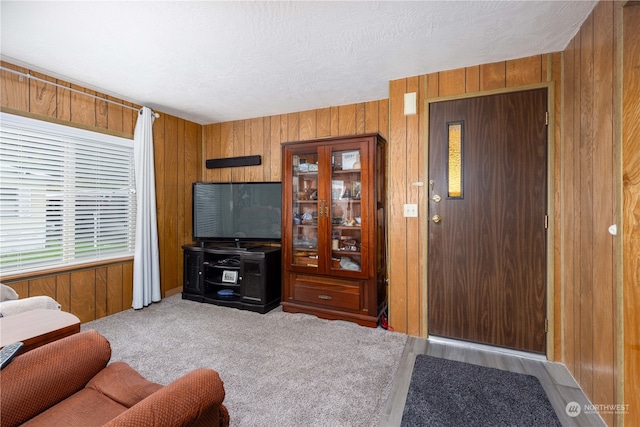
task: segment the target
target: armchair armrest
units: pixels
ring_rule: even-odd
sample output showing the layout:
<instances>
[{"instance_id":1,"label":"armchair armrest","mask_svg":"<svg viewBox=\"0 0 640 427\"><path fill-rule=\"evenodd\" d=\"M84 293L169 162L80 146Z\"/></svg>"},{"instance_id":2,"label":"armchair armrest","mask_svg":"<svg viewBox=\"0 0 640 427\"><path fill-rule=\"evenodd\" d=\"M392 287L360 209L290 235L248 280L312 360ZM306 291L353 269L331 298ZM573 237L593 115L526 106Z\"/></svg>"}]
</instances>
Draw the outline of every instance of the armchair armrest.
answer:
<instances>
[{"instance_id":1,"label":"armchair armrest","mask_svg":"<svg viewBox=\"0 0 640 427\"><path fill-rule=\"evenodd\" d=\"M2 410L2 427L19 425L82 389L91 379L106 366L111 356L111 347L107 340L96 331L91 330L67 337L17 356L0 374L0 406Z\"/></svg>"},{"instance_id":2,"label":"armchair armrest","mask_svg":"<svg viewBox=\"0 0 640 427\"><path fill-rule=\"evenodd\" d=\"M217 372L211 369L200 368L181 377L136 404L126 411L102 427L119 427L137 425L144 425L156 427L171 427L200 425L213 426L228 426L229 418L226 409L222 404L225 395L223 383Z\"/></svg>"},{"instance_id":3,"label":"armchair armrest","mask_svg":"<svg viewBox=\"0 0 640 427\"><path fill-rule=\"evenodd\" d=\"M20 299L10 300L0 302L0 314L4 317L36 309L45 309L60 310L61 307L59 303L50 297L46 296L37 296Z\"/></svg>"}]
</instances>

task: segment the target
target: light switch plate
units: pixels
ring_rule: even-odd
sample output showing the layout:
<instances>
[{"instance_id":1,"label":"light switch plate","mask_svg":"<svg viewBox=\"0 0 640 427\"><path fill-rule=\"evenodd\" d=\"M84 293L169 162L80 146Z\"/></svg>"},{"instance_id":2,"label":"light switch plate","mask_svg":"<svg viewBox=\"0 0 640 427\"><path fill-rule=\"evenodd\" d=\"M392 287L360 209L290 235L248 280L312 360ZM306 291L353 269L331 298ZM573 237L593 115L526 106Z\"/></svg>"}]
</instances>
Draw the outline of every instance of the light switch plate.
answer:
<instances>
[{"instance_id":1,"label":"light switch plate","mask_svg":"<svg viewBox=\"0 0 640 427\"><path fill-rule=\"evenodd\" d=\"M418 208L417 204L404 204L404 217L418 217Z\"/></svg>"}]
</instances>

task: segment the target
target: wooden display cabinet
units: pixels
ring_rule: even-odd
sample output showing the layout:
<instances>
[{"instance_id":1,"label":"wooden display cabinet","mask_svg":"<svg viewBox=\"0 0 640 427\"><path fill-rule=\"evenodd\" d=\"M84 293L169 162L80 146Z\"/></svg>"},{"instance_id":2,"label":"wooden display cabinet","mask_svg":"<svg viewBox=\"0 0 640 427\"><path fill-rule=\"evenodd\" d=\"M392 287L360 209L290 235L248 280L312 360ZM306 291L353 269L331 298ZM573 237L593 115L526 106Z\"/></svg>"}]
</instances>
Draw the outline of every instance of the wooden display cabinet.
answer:
<instances>
[{"instance_id":1,"label":"wooden display cabinet","mask_svg":"<svg viewBox=\"0 0 640 427\"><path fill-rule=\"evenodd\" d=\"M386 179L385 175L386 141L377 134L362 135L282 143L283 212L282 239L283 261L283 310L289 312L302 312L316 315L323 318L353 321L366 326L375 327L386 300L386 256L385 219Z\"/></svg>"}]
</instances>

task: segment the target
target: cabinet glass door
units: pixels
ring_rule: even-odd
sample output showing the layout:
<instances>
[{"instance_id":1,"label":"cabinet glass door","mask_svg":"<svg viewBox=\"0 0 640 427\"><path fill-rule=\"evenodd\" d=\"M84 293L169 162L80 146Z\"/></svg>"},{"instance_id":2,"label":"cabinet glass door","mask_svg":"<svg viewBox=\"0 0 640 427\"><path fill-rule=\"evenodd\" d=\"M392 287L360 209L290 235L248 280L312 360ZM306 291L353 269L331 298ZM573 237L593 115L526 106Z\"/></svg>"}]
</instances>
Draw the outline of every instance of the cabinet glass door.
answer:
<instances>
[{"instance_id":1,"label":"cabinet glass door","mask_svg":"<svg viewBox=\"0 0 640 427\"><path fill-rule=\"evenodd\" d=\"M362 221L361 198L362 192L361 151L355 148L354 150L332 151L331 156L331 207L330 211L331 231L331 270L362 271Z\"/></svg>"},{"instance_id":2,"label":"cabinet glass door","mask_svg":"<svg viewBox=\"0 0 640 427\"><path fill-rule=\"evenodd\" d=\"M292 243L293 265L312 267L318 268L319 264L318 240L319 224L318 177L319 170L318 153L309 153L307 154L294 154L292 160L292 204L293 208Z\"/></svg>"}]
</instances>

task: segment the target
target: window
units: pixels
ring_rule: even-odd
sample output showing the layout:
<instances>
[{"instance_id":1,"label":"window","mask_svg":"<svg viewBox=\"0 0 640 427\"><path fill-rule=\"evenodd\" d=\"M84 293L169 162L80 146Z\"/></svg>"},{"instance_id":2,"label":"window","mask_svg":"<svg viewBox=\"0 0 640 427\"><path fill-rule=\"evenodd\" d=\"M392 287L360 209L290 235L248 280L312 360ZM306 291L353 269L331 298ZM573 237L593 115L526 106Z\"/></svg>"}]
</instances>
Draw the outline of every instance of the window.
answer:
<instances>
[{"instance_id":1,"label":"window","mask_svg":"<svg viewBox=\"0 0 640 427\"><path fill-rule=\"evenodd\" d=\"M457 122L455 123L448 123L448 160L447 169L448 191L448 198L463 198L463 122Z\"/></svg>"},{"instance_id":2,"label":"window","mask_svg":"<svg viewBox=\"0 0 640 427\"><path fill-rule=\"evenodd\" d=\"M3 275L13 274L65 266L133 255L135 239L135 178L132 140L0 112L0 269Z\"/></svg>"}]
</instances>

